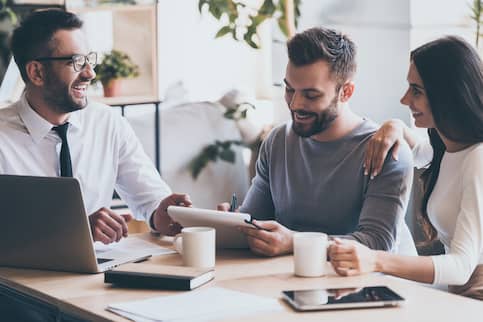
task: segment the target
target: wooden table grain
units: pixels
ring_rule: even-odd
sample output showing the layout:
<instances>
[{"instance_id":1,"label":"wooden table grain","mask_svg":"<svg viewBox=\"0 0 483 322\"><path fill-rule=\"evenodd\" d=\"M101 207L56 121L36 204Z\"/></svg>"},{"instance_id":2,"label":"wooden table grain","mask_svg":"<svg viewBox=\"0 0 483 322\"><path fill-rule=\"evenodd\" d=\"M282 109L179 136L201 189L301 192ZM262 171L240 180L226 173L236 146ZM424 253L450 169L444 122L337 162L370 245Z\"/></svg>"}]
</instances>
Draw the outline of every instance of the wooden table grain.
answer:
<instances>
[{"instance_id":1,"label":"wooden table grain","mask_svg":"<svg viewBox=\"0 0 483 322\"><path fill-rule=\"evenodd\" d=\"M366 321L370 322L385 321L439 321L459 321L483 321L483 302L462 297L438 290L413 282L380 274L369 274L353 277L341 277L330 271L326 276L318 278L300 278L293 275L293 256L285 256L270 258L256 256L246 250L217 251L215 280L201 287L206 288L215 286L277 299L283 307L283 311L260 313L255 316L231 318L228 321L309 321ZM63 311L91 321L128 321L106 310L107 306L112 303L176 294L181 292L139 289L127 289L112 286L103 282L103 274L80 274L61 272L0 267L0 283L35 298L40 299L56 306ZM379 308L301 313L294 312L280 297L281 290L298 289L372 286L385 284L407 299L401 306L393 308ZM182 265L181 257L177 254L152 257L148 262L172 265ZM161 238L147 233L132 236L128 238L140 238L164 246L171 246L169 238Z\"/></svg>"}]
</instances>

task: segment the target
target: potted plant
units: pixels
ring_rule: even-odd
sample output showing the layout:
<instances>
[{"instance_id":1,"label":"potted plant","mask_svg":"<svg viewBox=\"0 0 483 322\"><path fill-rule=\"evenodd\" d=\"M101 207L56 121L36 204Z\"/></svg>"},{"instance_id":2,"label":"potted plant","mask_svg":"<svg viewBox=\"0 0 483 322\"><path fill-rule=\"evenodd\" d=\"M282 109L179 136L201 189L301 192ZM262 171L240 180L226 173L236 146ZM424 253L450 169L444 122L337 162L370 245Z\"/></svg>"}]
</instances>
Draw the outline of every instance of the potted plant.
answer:
<instances>
[{"instance_id":1,"label":"potted plant","mask_svg":"<svg viewBox=\"0 0 483 322\"><path fill-rule=\"evenodd\" d=\"M253 5L253 1L217 0L199 0L198 7L200 14L205 6L207 11L215 18L226 23L217 33L215 37L218 38L227 35L231 35L233 39L245 41L250 47L257 49L260 47L260 37L257 31L258 28L265 20L276 19L278 27L286 37L291 38L295 33L300 13L301 0L264 0L259 6Z\"/></svg>"},{"instance_id":2,"label":"potted plant","mask_svg":"<svg viewBox=\"0 0 483 322\"><path fill-rule=\"evenodd\" d=\"M202 170L207 166L209 162L215 162L219 159L227 162L234 163L236 155L235 153L234 146L245 146L250 147L250 144L237 140L228 140L224 141L216 140L215 142L204 147L200 153L190 162L189 166L193 178L197 179ZM221 102L221 104L226 110L223 115L226 118L237 122L241 120L246 119L249 107L255 109L255 106L248 102L235 103L227 106Z\"/></svg>"},{"instance_id":3,"label":"potted plant","mask_svg":"<svg viewBox=\"0 0 483 322\"><path fill-rule=\"evenodd\" d=\"M254 5L253 1L239 0L198 0L198 10L202 14L204 9L215 18L225 24L217 33L215 39L228 35L238 41L243 41L252 48L260 49L260 37L258 33L258 27L267 20L276 19L278 27L287 38L294 36L300 15L301 0L260 0L258 5ZM262 141L268 134L272 126L265 126L256 137L249 140L231 140L223 141L217 140L213 143L204 147L202 151L190 162L189 167L193 178L196 179L209 162L215 162L220 159L234 164L236 155L234 149L237 146L249 147L252 151L249 169L251 179L255 174L255 163L258 156L258 151ZM226 109L224 117L235 121L241 132L248 132L239 121L246 119L249 108L255 108L253 104L245 102L229 105L222 104Z\"/></svg>"},{"instance_id":4,"label":"potted plant","mask_svg":"<svg viewBox=\"0 0 483 322\"><path fill-rule=\"evenodd\" d=\"M129 78L133 78L139 76L139 66L135 64L127 54L121 51L112 49L113 50L105 54L101 62L95 67L96 77L93 82L99 81L102 83L105 97L120 96L122 79Z\"/></svg>"}]
</instances>

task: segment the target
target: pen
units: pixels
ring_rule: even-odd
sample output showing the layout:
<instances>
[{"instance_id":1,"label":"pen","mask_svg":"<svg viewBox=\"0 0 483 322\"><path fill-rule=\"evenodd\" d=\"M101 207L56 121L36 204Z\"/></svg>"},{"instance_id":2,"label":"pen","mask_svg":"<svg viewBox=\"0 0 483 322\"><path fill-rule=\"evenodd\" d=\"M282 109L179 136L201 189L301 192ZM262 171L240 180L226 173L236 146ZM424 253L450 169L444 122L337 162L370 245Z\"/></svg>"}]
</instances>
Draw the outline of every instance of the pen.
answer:
<instances>
[{"instance_id":1,"label":"pen","mask_svg":"<svg viewBox=\"0 0 483 322\"><path fill-rule=\"evenodd\" d=\"M253 218L249 219L251 220L245 220L247 219L243 220L246 221L244 222L251 225L258 229L258 230L262 230L270 232L270 230L263 228L253 222Z\"/></svg>"},{"instance_id":2,"label":"pen","mask_svg":"<svg viewBox=\"0 0 483 322\"><path fill-rule=\"evenodd\" d=\"M236 210L237 206L237 198L235 193L233 193L232 196L231 202L229 210L230 212L234 212Z\"/></svg>"}]
</instances>

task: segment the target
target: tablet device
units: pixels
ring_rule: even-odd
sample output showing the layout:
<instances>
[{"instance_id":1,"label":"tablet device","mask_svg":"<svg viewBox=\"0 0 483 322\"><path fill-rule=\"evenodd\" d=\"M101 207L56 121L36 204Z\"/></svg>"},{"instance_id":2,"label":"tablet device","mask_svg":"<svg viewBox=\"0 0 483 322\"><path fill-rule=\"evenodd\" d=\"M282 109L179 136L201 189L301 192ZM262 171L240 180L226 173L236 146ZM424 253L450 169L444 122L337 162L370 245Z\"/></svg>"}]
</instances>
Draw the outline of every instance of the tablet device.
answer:
<instances>
[{"instance_id":1,"label":"tablet device","mask_svg":"<svg viewBox=\"0 0 483 322\"><path fill-rule=\"evenodd\" d=\"M202 226L212 227L216 229L216 244L217 248L249 248L245 234L239 231L236 227L241 226L256 228L251 222L252 219L250 214L244 213L219 211L215 210L196 208L191 207L169 206L167 210L169 216L183 227Z\"/></svg>"},{"instance_id":2,"label":"tablet device","mask_svg":"<svg viewBox=\"0 0 483 322\"><path fill-rule=\"evenodd\" d=\"M293 308L299 311L332 310L335 309L348 309L378 307L390 307L397 306L405 299L385 286L370 286L372 287L354 288L313 289L311 290L300 290L282 291L283 297Z\"/></svg>"}]
</instances>

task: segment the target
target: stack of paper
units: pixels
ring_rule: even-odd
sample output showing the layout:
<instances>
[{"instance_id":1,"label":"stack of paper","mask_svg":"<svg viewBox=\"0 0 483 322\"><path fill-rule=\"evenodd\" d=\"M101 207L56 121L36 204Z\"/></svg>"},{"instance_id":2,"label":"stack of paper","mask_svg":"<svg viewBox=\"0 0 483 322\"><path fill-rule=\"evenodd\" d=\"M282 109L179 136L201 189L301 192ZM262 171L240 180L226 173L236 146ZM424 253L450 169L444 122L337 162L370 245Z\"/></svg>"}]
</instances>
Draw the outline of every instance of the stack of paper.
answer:
<instances>
[{"instance_id":1,"label":"stack of paper","mask_svg":"<svg viewBox=\"0 0 483 322\"><path fill-rule=\"evenodd\" d=\"M175 253L176 252L166 247L162 247L156 244L137 238L123 238L117 243L112 243L108 245L105 245L99 242L94 242L94 248L98 257L111 258L121 257L127 253L131 254L136 253L148 253L153 256L169 254Z\"/></svg>"},{"instance_id":2,"label":"stack of paper","mask_svg":"<svg viewBox=\"0 0 483 322\"><path fill-rule=\"evenodd\" d=\"M232 316L236 317L250 315L264 311L273 311L282 310L282 307L277 300L214 287L210 288L171 296L158 297L145 300L128 302L109 305L108 310L125 317L137 321L205 321L226 318Z\"/></svg>"}]
</instances>

